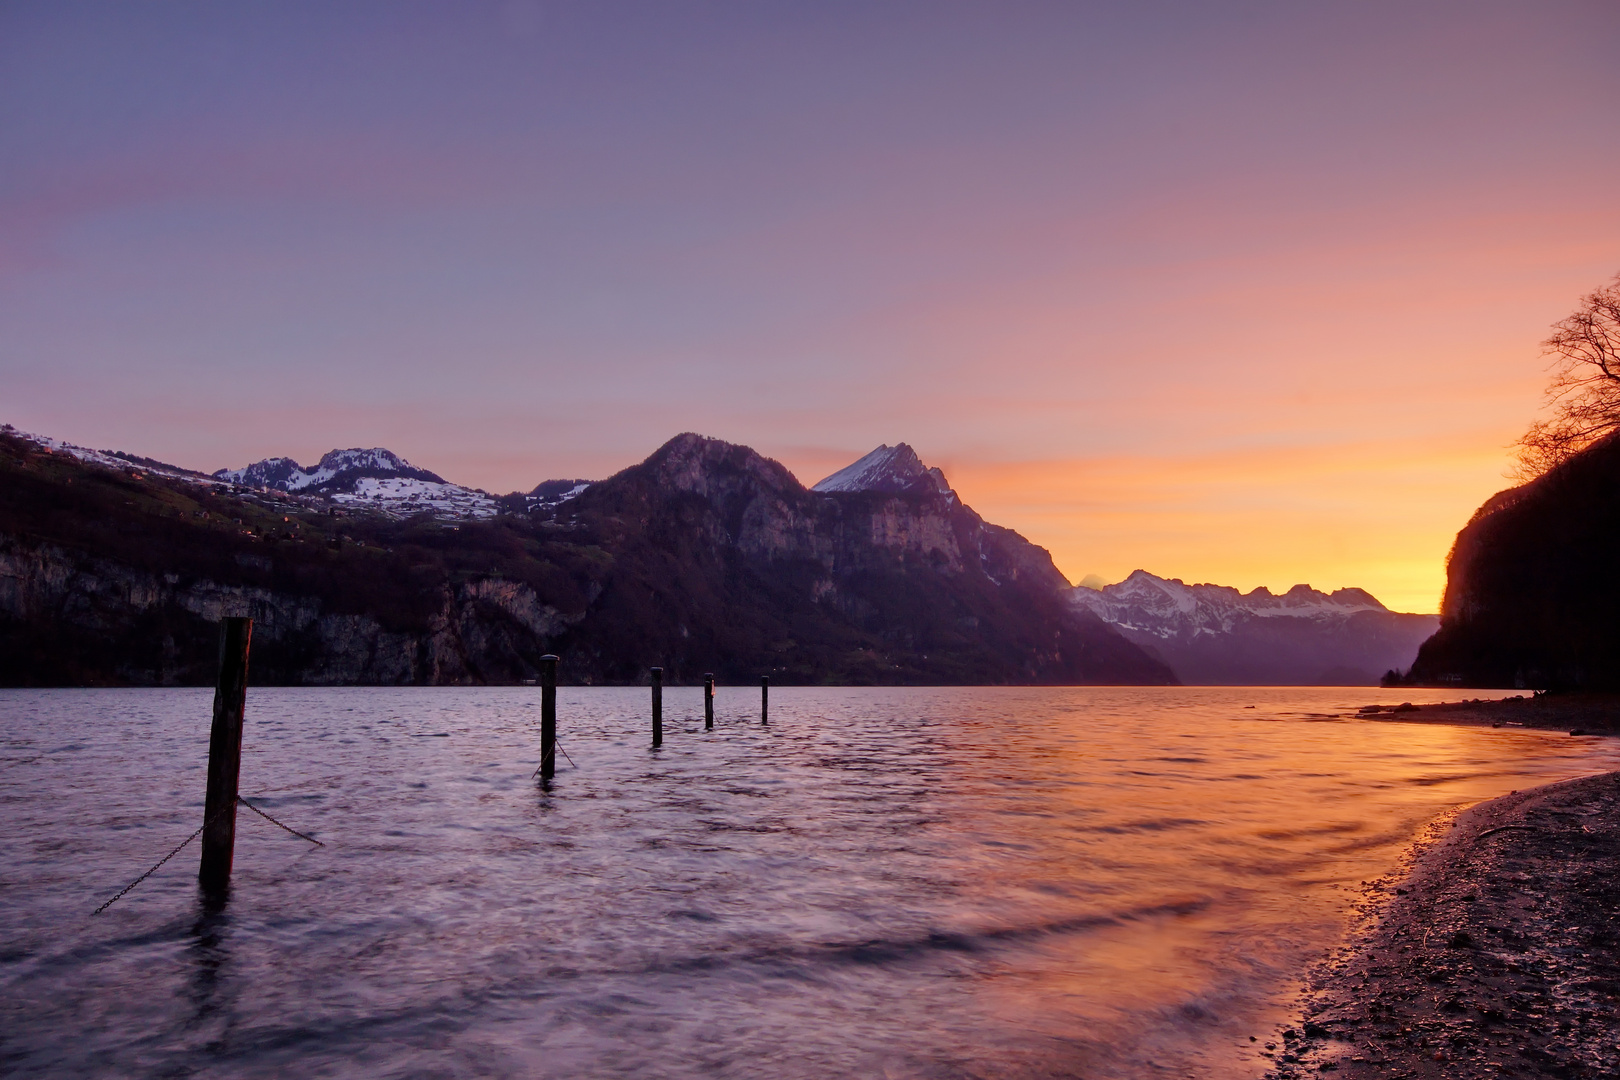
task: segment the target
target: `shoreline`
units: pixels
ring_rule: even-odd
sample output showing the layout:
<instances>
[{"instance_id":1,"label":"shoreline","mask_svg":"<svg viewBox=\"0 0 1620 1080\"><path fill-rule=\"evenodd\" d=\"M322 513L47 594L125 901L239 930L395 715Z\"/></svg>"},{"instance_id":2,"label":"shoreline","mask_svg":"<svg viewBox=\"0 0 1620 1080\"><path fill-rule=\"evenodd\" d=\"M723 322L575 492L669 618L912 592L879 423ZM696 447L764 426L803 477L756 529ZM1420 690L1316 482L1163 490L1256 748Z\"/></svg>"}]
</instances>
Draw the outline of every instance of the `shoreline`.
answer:
<instances>
[{"instance_id":1,"label":"shoreline","mask_svg":"<svg viewBox=\"0 0 1620 1080\"><path fill-rule=\"evenodd\" d=\"M1324 1071L1345 1077L1468 1080L1490 1077L1620 1077L1620 893L1620 773L1602 773L1512 793L1437 819L1415 843L1406 873L1365 916L1364 927L1309 973L1295 1024L1265 1043L1269 1080L1289 1080ZM1590 708L1528 714L1524 699L1504 710L1495 702L1423 707L1388 717L1410 723L1418 712L1432 713L1419 722L1503 723L1504 711L1553 721L1532 726L1563 727L1562 718ZM1371 896L1386 883L1368 883Z\"/></svg>"},{"instance_id":2,"label":"shoreline","mask_svg":"<svg viewBox=\"0 0 1620 1080\"><path fill-rule=\"evenodd\" d=\"M1455 724L1472 726L1519 727L1542 730L1567 730L1572 735L1603 735L1620 736L1620 694L1570 693L1526 696L1522 694L1496 699L1475 699L1419 705L1409 703L1393 706L1370 705L1362 708L1357 715L1362 718L1386 722Z\"/></svg>"}]
</instances>

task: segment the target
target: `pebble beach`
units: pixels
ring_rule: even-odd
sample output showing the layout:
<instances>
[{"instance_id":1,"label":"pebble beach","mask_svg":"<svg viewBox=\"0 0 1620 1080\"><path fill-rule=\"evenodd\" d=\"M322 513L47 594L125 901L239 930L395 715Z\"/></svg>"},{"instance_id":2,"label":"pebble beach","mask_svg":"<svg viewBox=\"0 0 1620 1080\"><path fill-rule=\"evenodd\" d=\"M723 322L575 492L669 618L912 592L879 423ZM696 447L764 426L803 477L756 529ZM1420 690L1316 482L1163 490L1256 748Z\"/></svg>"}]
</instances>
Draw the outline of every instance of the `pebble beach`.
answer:
<instances>
[{"instance_id":1,"label":"pebble beach","mask_svg":"<svg viewBox=\"0 0 1620 1080\"><path fill-rule=\"evenodd\" d=\"M1605 773L1509 794L1434 823L1417 848L1404 879L1366 884L1363 932L1314 972L1296 1023L1265 1044L1272 1080L1329 1072L1350 1078L1620 1077L1620 875L1620 773Z\"/></svg>"}]
</instances>

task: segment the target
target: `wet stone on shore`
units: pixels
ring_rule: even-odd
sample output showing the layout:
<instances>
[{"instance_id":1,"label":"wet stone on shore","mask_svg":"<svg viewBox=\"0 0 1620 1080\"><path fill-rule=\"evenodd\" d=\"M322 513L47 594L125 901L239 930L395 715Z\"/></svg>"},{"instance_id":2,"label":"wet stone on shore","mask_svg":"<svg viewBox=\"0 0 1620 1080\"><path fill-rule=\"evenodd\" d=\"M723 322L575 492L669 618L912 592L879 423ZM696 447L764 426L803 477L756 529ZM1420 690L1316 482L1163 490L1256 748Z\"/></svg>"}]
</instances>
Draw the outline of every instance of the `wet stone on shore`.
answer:
<instances>
[{"instance_id":1,"label":"wet stone on shore","mask_svg":"<svg viewBox=\"0 0 1620 1080\"><path fill-rule=\"evenodd\" d=\"M1620 774L1603 774L1511 795L1465 812L1446 836L1421 854L1410 878L1396 891L1375 928L1355 947L1328 962L1312 981L1298 1027L1286 1030L1262 1052L1276 1062L1267 1077L1284 1080L1327 1071L1342 1077L1472 1078L1499 1077L1620 1077Z\"/></svg>"}]
</instances>

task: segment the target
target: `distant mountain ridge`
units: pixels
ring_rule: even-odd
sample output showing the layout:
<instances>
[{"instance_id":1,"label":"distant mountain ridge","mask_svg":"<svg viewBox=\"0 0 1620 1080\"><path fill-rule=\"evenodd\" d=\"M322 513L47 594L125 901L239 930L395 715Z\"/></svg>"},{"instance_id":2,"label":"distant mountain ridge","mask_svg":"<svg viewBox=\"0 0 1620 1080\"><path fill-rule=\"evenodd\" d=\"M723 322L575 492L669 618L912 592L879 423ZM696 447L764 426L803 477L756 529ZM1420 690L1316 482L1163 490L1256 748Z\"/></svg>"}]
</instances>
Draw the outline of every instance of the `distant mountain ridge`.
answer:
<instances>
[{"instance_id":1,"label":"distant mountain ridge","mask_svg":"<svg viewBox=\"0 0 1620 1080\"><path fill-rule=\"evenodd\" d=\"M220 469L211 475L220 481L250 488L323 496L349 508L361 506L381 512L404 515L425 512L456 517L493 517L498 511L497 501L485 492L450 483L437 474L414 466L386 448L352 448L327 452L313 468L305 468L289 457L268 458L239 469Z\"/></svg>"},{"instance_id":2,"label":"distant mountain ridge","mask_svg":"<svg viewBox=\"0 0 1620 1080\"><path fill-rule=\"evenodd\" d=\"M290 458L280 457L265 459L239 469L221 469L212 474L215 478L245 486L293 492L308 491L325 494L340 490L352 490L355 481L363 477L380 478L400 477L442 484L447 482L435 473L418 468L385 448L352 448L344 450L335 449L323 455L316 466L306 469Z\"/></svg>"},{"instance_id":3,"label":"distant mountain ridge","mask_svg":"<svg viewBox=\"0 0 1620 1080\"><path fill-rule=\"evenodd\" d=\"M1245 594L1234 588L1208 584L1190 585L1137 570L1122 582L1096 590L1077 586L1070 595L1072 603L1092 612L1133 641L1164 659L1185 683L1254 685L1374 684L1384 672L1409 666L1421 643L1438 625L1438 617L1392 612L1362 588L1346 588L1327 594L1300 584L1279 596L1262 587Z\"/></svg>"},{"instance_id":4,"label":"distant mountain ridge","mask_svg":"<svg viewBox=\"0 0 1620 1080\"><path fill-rule=\"evenodd\" d=\"M139 488L168 484L206 520L241 524L232 542L212 532L163 541L160 551L238 548L213 580L228 593L241 568L278 568L314 539L339 551L411 548L440 552L360 591L331 582L274 602L303 613L261 625L260 641L292 641L335 618L310 613L338 609L364 621L372 612L428 604L425 581L465 608L441 610L413 642L384 645L381 628L302 645L304 661L269 668L281 681L360 682L496 681L529 676L533 648L587 653L581 677L618 682L634 678L630 659L652 651L664 656L672 678L692 664L768 670L795 681L1012 682L1369 683L1385 670L1406 667L1437 620L1391 612L1360 588L1325 594L1301 585L1280 595L1155 577L1143 571L1098 591L1071 587L1043 548L980 518L908 444L882 445L806 490L783 466L746 448L688 433L606 481L554 480L499 498L451 483L383 448L334 449L309 469L287 457L205 475L144 458L10 433L19 445L117 472ZM366 555L347 572L367 581L376 556ZM211 557L196 553L167 576L207 563ZM492 609L526 596L521 616ZM116 580L121 572L107 568L84 580ZM552 584L524 592L523 574ZM478 521L496 531L460 533ZM511 555L479 554L481 542ZM0 606L8 587L0 565ZM117 561L118 541L101 554ZM648 609L645 596L669 598ZM109 626L125 616L102 613Z\"/></svg>"}]
</instances>

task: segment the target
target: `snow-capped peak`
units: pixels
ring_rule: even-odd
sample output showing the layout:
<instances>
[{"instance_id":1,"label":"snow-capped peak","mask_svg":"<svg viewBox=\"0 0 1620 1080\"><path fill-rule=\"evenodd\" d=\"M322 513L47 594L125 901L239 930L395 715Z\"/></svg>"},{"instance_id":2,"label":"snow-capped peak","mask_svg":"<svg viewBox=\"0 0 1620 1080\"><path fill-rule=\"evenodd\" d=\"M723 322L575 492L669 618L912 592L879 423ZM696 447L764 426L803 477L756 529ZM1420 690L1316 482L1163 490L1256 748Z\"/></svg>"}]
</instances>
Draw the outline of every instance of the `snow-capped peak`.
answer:
<instances>
[{"instance_id":1,"label":"snow-capped peak","mask_svg":"<svg viewBox=\"0 0 1620 1080\"><path fill-rule=\"evenodd\" d=\"M242 486L326 497L341 505L370 509L397 516L426 512L443 517L487 517L498 513L498 504L487 493L449 483L436 474L417 467L385 448L352 448L330 451L313 467L305 468L289 457L268 458L240 469L222 470L213 474L218 479Z\"/></svg>"},{"instance_id":2,"label":"snow-capped peak","mask_svg":"<svg viewBox=\"0 0 1620 1080\"><path fill-rule=\"evenodd\" d=\"M1361 588L1346 588L1327 594L1301 583L1280 596L1261 586L1246 594L1233 587L1205 584L1188 585L1179 579L1164 579L1139 569L1122 582L1097 589L1082 586L1072 590L1071 601L1078 606L1090 609L1109 623L1164 635L1190 632L1225 632L1231 630L1235 620L1284 617L1339 620L1361 611L1387 612L1385 606Z\"/></svg>"},{"instance_id":3,"label":"snow-capped peak","mask_svg":"<svg viewBox=\"0 0 1620 1080\"><path fill-rule=\"evenodd\" d=\"M416 467L385 448L331 450L312 468L304 468L291 458L281 457L266 459L240 469L220 470L213 474L218 479L248 487L266 488L290 492L319 491L332 487L351 489L360 478L406 478L441 484L446 482L434 473Z\"/></svg>"},{"instance_id":4,"label":"snow-capped peak","mask_svg":"<svg viewBox=\"0 0 1620 1080\"><path fill-rule=\"evenodd\" d=\"M892 447L885 443L845 468L841 469L813 485L811 490L819 493L842 492L931 492L950 494L951 490L941 470L925 466L913 449L903 442Z\"/></svg>"}]
</instances>

